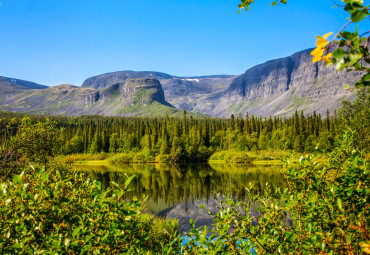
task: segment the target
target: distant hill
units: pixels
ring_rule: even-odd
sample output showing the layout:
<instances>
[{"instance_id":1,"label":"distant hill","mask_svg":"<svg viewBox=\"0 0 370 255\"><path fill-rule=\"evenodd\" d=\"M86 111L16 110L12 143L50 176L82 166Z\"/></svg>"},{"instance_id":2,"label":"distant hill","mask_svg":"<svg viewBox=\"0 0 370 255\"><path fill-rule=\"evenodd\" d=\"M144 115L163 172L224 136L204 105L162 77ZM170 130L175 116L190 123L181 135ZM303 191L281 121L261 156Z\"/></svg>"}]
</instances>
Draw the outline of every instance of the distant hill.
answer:
<instances>
[{"instance_id":1,"label":"distant hill","mask_svg":"<svg viewBox=\"0 0 370 255\"><path fill-rule=\"evenodd\" d=\"M0 102L4 110L25 112L41 114L64 115L72 116L77 115L99 114L108 116L112 115L121 116L182 116L182 111L175 108L165 100L163 91L161 85L157 79L130 79L99 90L91 88L85 88L66 84L47 88L47 89L38 90L40 89L20 91L12 97L2 97Z\"/></svg>"},{"instance_id":2,"label":"distant hill","mask_svg":"<svg viewBox=\"0 0 370 255\"><path fill-rule=\"evenodd\" d=\"M5 88L5 87L9 88L13 87L15 89L43 89L48 88L48 86L42 85L32 82L18 79L5 77L4 76L0 76L0 89Z\"/></svg>"}]
</instances>

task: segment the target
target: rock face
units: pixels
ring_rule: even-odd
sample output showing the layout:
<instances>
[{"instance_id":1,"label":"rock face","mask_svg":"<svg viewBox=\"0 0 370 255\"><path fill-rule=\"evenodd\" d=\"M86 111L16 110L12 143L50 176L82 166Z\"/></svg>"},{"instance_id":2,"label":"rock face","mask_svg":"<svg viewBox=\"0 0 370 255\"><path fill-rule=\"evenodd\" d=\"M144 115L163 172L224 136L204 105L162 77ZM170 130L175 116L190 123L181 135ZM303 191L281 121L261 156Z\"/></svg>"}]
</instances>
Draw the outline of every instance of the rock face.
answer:
<instances>
[{"instance_id":1,"label":"rock face","mask_svg":"<svg viewBox=\"0 0 370 255\"><path fill-rule=\"evenodd\" d=\"M250 113L262 116L277 115L291 115L296 109L302 110L306 113L311 113L315 111L322 114L328 109L332 112L334 109L339 107L343 99L352 99L355 95L343 89L346 84L354 84L360 77L361 73L341 71L338 74L334 68L328 68L322 63L312 63L312 58L310 55L311 49L309 49L285 58L269 61L265 63L251 68L241 75L234 79L229 88L222 93L209 98L208 102L213 102L212 114L220 116L225 116L225 109L228 114Z\"/></svg>"},{"instance_id":2,"label":"rock face","mask_svg":"<svg viewBox=\"0 0 370 255\"><path fill-rule=\"evenodd\" d=\"M5 110L27 112L43 114L64 115L98 114L103 115L129 116L136 115L148 116L149 115L156 116L158 111L165 115L169 113L182 113L164 100L164 94L160 82L155 79L130 79L99 90L91 88L84 88L71 85L61 85L41 90L32 90L22 91L18 93L13 97L6 97L0 96L0 103Z\"/></svg>"},{"instance_id":3,"label":"rock face","mask_svg":"<svg viewBox=\"0 0 370 255\"><path fill-rule=\"evenodd\" d=\"M82 87L98 88L101 89L119 82L134 78L154 78L160 81L167 101L171 103L176 108L189 111L198 111L197 102L208 97L215 93L222 92L227 89L236 76L228 75L203 76L201 77L180 77L158 72L144 72L122 71L99 75L89 78L83 83Z\"/></svg>"},{"instance_id":4,"label":"rock face","mask_svg":"<svg viewBox=\"0 0 370 255\"><path fill-rule=\"evenodd\" d=\"M355 96L353 92L349 92L343 89L346 84L353 85L360 77L361 73L341 71L337 73L334 68L328 68L322 63L312 63L311 48L294 54L291 56L266 62L248 69L245 73L238 76L230 76L226 75L195 77L181 77L155 72L142 72L124 71L100 75L87 79L82 86L97 88L109 86L114 82L123 81L131 77L156 77L162 84L166 100L178 109L200 112L210 116L227 117L234 115L249 113L260 116L291 116L296 109L308 113L316 112L324 115L327 109L332 112L341 105L342 100L352 100Z\"/></svg>"},{"instance_id":5,"label":"rock face","mask_svg":"<svg viewBox=\"0 0 370 255\"><path fill-rule=\"evenodd\" d=\"M89 78L83 82L82 87L88 87L98 89L102 89L118 83L124 81L131 79L146 78L156 79L159 80L166 79L170 79L173 77L169 75L164 73L154 72L146 72L144 71L140 72L128 71L124 71L122 72L114 72L100 75Z\"/></svg>"}]
</instances>

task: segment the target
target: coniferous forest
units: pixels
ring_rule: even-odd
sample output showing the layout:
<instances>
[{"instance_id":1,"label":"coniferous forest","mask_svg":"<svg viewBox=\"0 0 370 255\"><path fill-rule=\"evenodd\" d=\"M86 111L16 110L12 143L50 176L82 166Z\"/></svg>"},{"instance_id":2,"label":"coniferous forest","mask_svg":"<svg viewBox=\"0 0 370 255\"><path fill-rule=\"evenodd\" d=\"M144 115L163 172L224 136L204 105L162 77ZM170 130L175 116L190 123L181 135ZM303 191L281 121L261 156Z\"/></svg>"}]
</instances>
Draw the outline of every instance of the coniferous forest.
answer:
<instances>
[{"instance_id":1,"label":"coniferous forest","mask_svg":"<svg viewBox=\"0 0 370 255\"><path fill-rule=\"evenodd\" d=\"M232 117L228 119L186 117L185 110L182 118L137 118L92 116L66 117L51 117L62 131L62 141L60 145L60 154L87 154L108 153L126 155L125 160L130 161L150 162L159 161L207 161L215 153L229 150L246 152L250 151L255 152L263 150L293 150L299 152L312 152L316 149L330 151L334 144L334 139L340 127L339 118L335 112L331 116L329 112L323 117L315 113L306 116L302 111L289 118L274 117L262 118L251 115ZM3 116L9 119L14 114L3 112ZM36 120L43 120L43 116L30 116ZM15 121L12 125L16 128L19 123Z\"/></svg>"}]
</instances>

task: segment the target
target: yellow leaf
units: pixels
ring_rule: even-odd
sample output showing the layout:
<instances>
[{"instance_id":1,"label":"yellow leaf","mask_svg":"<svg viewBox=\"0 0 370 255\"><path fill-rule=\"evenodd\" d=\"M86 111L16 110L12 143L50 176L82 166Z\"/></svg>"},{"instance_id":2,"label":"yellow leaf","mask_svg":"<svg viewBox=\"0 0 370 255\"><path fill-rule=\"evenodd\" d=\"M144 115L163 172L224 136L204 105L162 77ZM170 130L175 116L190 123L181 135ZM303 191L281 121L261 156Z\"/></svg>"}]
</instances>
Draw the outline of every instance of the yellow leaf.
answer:
<instances>
[{"instance_id":1,"label":"yellow leaf","mask_svg":"<svg viewBox=\"0 0 370 255\"><path fill-rule=\"evenodd\" d=\"M313 63L317 62L323 59L322 58L324 52L322 51L314 55Z\"/></svg>"},{"instance_id":2,"label":"yellow leaf","mask_svg":"<svg viewBox=\"0 0 370 255\"><path fill-rule=\"evenodd\" d=\"M324 48L328 43L328 41L326 39L321 37L316 37L318 38L316 44L317 48Z\"/></svg>"},{"instance_id":3,"label":"yellow leaf","mask_svg":"<svg viewBox=\"0 0 370 255\"><path fill-rule=\"evenodd\" d=\"M312 61L312 63L313 63L317 62L321 60L321 56L317 55L317 57L316 55Z\"/></svg>"},{"instance_id":4,"label":"yellow leaf","mask_svg":"<svg viewBox=\"0 0 370 255\"><path fill-rule=\"evenodd\" d=\"M323 48L315 48L310 54L314 56L318 56L318 54L321 58L322 54L323 56L324 50Z\"/></svg>"},{"instance_id":5,"label":"yellow leaf","mask_svg":"<svg viewBox=\"0 0 370 255\"><path fill-rule=\"evenodd\" d=\"M327 38L333 33L331 32L326 34L322 37L323 36L315 36L317 39L316 46L321 48L325 47L328 43Z\"/></svg>"},{"instance_id":6,"label":"yellow leaf","mask_svg":"<svg viewBox=\"0 0 370 255\"><path fill-rule=\"evenodd\" d=\"M325 39L327 38L332 34L334 33L332 32L330 32L326 34L323 36Z\"/></svg>"},{"instance_id":7,"label":"yellow leaf","mask_svg":"<svg viewBox=\"0 0 370 255\"><path fill-rule=\"evenodd\" d=\"M332 53L328 53L327 55L323 57L323 59L327 65L330 61L331 56L332 58Z\"/></svg>"}]
</instances>

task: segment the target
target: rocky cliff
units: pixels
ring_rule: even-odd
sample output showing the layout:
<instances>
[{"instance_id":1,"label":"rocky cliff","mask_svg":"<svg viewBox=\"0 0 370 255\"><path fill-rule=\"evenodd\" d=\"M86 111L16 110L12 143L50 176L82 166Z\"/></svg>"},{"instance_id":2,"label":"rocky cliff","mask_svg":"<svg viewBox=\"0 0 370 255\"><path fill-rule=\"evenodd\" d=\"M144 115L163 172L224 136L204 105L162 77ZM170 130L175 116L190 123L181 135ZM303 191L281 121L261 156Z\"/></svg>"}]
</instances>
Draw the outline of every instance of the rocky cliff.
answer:
<instances>
[{"instance_id":1,"label":"rocky cliff","mask_svg":"<svg viewBox=\"0 0 370 255\"><path fill-rule=\"evenodd\" d=\"M118 82L122 82L134 78L153 78L159 80L163 88L166 100L172 104L176 108L189 111L194 111L197 107L197 102L215 93L221 92L228 88L231 83L236 76L228 75L200 76L202 77L180 77L158 72L145 72L123 71L119 71L100 75L89 78L83 82L82 87L99 88L104 88L112 85Z\"/></svg>"},{"instance_id":2,"label":"rocky cliff","mask_svg":"<svg viewBox=\"0 0 370 255\"><path fill-rule=\"evenodd\" d=\"M165 100L163 91L160 82L155 79L130 79L102 89L84 88L71 85L61 85L41 90L37 89L17 92L14 97L10 97L0 96L0 103L5 110L58 115L71 115L94 114L124 116L146 116L181 115L181 111L176 109Z\"/></svg>"},{"instance_id":3,"label":"rocky cliff","mask_svg":"<svg viewBox=\"0 0 370 255\"><path fill-rule=\"evenodd\" d=\"M296 110L302 110L306 113L311 113L315 111L322 114L328 109L332 112L340 106L342 100L346 99L351 100L354 96L354 94L343 89L346 84L353 85L360 77L361 73L341 71L338 74L333 67L327 68L324 63L312 63L311 49L309 49L285 58L273 60L249 69L243 74L234 79L230 86L223 92L207 98L207 102L212 104L211 108L205 109L218 116L226 116L231 113L236 114L249 112L260 116L279 115L285 116L290 115Z\"/></svg>"},{"instance_id":4,"label":"rocky cliff","mask_svg":"<svg viewBox=\"0 0 370 255\"><path fill-rule=\"evenodd\" d=\"M332 112L341 105L342 100L350 100L354 99L354 93L343 90L346 84L352 85L360 78L360 73L342 71L337 73L334 68L328 68L322 63L312 63L311 48L284 58L272 60L249 69L243 74L236 76L221 75L217 76L187 77L180 77L162 73L152 72L142 72L124 71L100 75L87 79L82 86L95 88L109 86L118 81L123 81L131 77L156 77L162 84L166 100L176 108L204 113L210 116L227 117L234 115L249 113L261 116L277 115L282 116L290 116L296 109L308 113L315 111L322 114L328 109Z\"/></svg>"}]
</instances>

